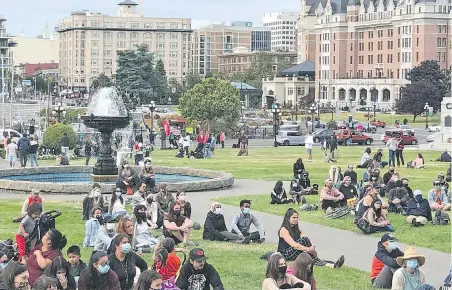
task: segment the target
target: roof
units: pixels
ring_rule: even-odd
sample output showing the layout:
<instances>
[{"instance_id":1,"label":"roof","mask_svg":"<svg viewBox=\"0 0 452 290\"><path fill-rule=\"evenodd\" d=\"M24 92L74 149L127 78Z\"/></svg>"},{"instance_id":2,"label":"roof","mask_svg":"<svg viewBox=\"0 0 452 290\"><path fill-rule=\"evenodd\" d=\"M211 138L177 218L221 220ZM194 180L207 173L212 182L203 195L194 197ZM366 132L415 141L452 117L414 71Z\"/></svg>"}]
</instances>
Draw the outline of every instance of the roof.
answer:
<instances>
[{"instance_id":1,"label":"roof","mask_svg":"<svg viewBox=\"0 0 452 290\"><path fill-rule=\"evenodd\" d=\"M24 66L24 75L27 76L32 76L35 72L44 70L57 69L58 67L58 63L46 63L32 64L26 63Z\"/></svg>"},{"instance_id":2,"label":"roof","mask_svg":"<svg viewBox=\"0 0 452 290\"><path fill-rule=\"evenodd\" d=\"M122 2L117 5L128 5L137 6L138 4L130 0L126 0Z\"/></svg>"},{"instance_id":3,"label":"roof","mask_svg":"<svg viewBox=\"0 0 452 290\"><path fill-rule=\"evenodd\" d=\"M349 2L348 0L330 0L331 5L333 13L334 14L343 14L347 12L347 6ZM318 6L322 4L322 8L325 8L328 1L329 0L314 0L314 1L309 11L308 10L308 15L313 15L317 14L315 12Z\"/></svg>"},{"instance_id":4,"label":"roof","mask_svg":"<svg viewBox=\"0 0 452 290\"><path fill-rule=\"evenodd\" d=\"M279 75L293 75L297 74L299 76L306 76L304 75L313 76L315 73L315 63L309 60L307 60L303 62L281 71Z\"/></svg>"},{"instance_id":5,"label":"roof","mask_svg":"<svg viewBox=\"0 0 452 290\"><path fill-rule=\"evenodd\" d=\"M253 90L258 90L258 89L250 85L243 82L238 82L232 81L231 84L238 89Z\"/></svg>"}]
</instances>

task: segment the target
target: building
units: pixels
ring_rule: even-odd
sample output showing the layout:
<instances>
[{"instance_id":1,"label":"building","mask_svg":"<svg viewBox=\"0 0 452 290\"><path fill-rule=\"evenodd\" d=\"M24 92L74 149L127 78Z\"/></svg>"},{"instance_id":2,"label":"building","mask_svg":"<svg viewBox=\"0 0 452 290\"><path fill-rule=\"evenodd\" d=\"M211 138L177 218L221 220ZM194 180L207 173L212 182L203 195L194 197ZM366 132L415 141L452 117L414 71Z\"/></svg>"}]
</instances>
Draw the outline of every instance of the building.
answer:
<instances>
[{"instance_id":1,"label":"building","mask_svg":"<svg viewBox=\"0 0 452 290\"><path fill-rule=\"evenodd\" d=\"M442 68L450 67L452 63L451 52L451 3L447 0L422 0L378 1L338 0L316 1L311 5L302 0L302 11L306 12L299 17L304 21L304 33L313 31L316 38L316 97L320 103L338 103L344 105L368 105L374 102L381 108L391 109L399 95L400 88L408 83L409 71L425 60L437 60Z\"/></svg>"},{"instance_id":2,"label":"building","mask_svg":"<svg viewBox=\"0 0 452 290\"><path fill-rule=\"evenodd\" d=\"M47 63L59 63L59 41L54 39L46 38L34 38L22 36L13 36L13 41L17 43L17 46L12 49L14 56L14 64L17 65L28 63L32 64Z\"/></svg>"},{"instance_id":3,"label":"building","mask_svg":"<svg viewBox=\"0 0 452 290\"><path fill-rule=\"evenodd\" d=\"M155 52L155 58L163 60L168 79L175 79L182 82L189 70L191 33L191 19L183 18L149 18L136 11L138 4L130 0L126 0L118 4L118 16L112 16L86 11L73 12L70 16L66 17L59 22L57 29L60 35L60 88L68 86L72 87L74 91L88 91L92 82L101 72L109 76L114 75L117 69L117 59L119 51L136 49L140 44L146 44L151 52Z\"/></svg>"},{"instance_id":4,"label":"building","mask_svg":"<svg viewBox=\"0 0 452 290\"><path fill-rule=\"evenodd\" d=\"M21 66L22 68L22 75L24 78L31 77L36 75L40 75L45 79L49 78L47 77L52 77L53 80L57 80L58 74L58 64L56 63L42 63L32 64L26 63Z\"/></svg>"},{"instance_id":5,"label":"building","mask_svg":"<svg viewBox=\"0 0 452 290\"><path fill-rule=\"evenodd\" d=\"M315 82L314 80L316 68L314 62L308 60L281 71L276 75L267 77L263 79L263 83L262 107L264 107L271 103L275 100L280 103L289 106L293 106L300 101L300 99L306 96L314 91Z\"/></svg>"},{"instance_id":6,"label":"building","mask_svg":"<svg viewBox=\"0 0 452 290\"><path fill-rule=\"evenodd\" d=\"M281 65L288 64L292 64L296 63L297 52L283 52L269 51L267 52L251 51L247 48L241 47L237 47L230 53L225 53L221 55L218 55L219 61L218 68L218 72L227 74L230 73L242 73L248 70L255 59L258 53L264 53L272 58L272 70L276 73L282 69Z\"/></svg>"},{"instance_id":7,"label":"building","mask_svg":"<svg viewBox=\"0 0 452 290\"><path fill-rule=\"evenodd\" d=\"M253 27L251 22L234 22L233 25L213 24L203 27L194 31L192 39L192 68L193 72L202 75L216 74L219 70L219 55L233 52L233 48L244 47L252 51L269 51L271 47L271 32L269 28L257 27Z\"/></svg>"},{"instance_id":8,"label":"building","mask_svg":"<svg viewBox=\"0 0 452 290\"><path fill-rule=\"evenodd\" d=\"M7 33L6 27L4 23L6 22L6 18L0 15L0 93L5 90L8 82L8 74L6 73L1 74L1 66L5 70L10 70L13 63L12 59L11 48L14 44L11 38L11 35Z\"/></svg>"},{"instance_id":9,"label":"building","mask_svg":"<svg viewBox=\"0 0 452 290\"><path fill-rule=\"evenodd\" d=\"M271 29L271 51L296 51L297 49L296 45L297 37L297 21L299 17L299 12L294 12L283 11L279 12L268 13L264 14L263 19L263 26Z\"/></svg>"},{"instance_id":10,"label":"building","mask_svg":"<svg viewBox=\"0 0 452 290\"><path fill-rule=\"evenodd\" d=\"M309 60L315 62L316 60L316 42L315 25L316 19L313 17L308 17L307 13L313 3L313 0L306 0L302 2L301 9L297 23L297 59L299 63Z\"/></svg>"}]
</instances>

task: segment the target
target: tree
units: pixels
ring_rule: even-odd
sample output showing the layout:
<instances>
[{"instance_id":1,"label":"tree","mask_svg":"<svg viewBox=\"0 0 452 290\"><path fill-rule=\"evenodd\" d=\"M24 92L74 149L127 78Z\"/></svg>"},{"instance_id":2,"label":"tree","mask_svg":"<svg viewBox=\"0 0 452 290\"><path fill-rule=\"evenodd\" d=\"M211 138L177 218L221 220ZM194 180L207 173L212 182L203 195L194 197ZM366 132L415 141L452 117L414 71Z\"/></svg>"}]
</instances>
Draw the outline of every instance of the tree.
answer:
<instances>
[{"instance_id":1,"label":"tree","mask_svg":"<svg viewBox=\"0 0 452 290\"><path fill-rule=\"evenodd\" d=\"M413 122L415 122L417 116L418 116L424 112L424 107L426 102L434 108L439 108L442 98L443 97L435 84L426 80L421 80L407 85L407 86L402 88L401 96L396 102L396 108L398 112L409 113L413 114Z\"/></svg>"},{"instance_id":2,"label":"tree","mask_svg":"<svg viewBox=\"0 0 452 290\"><path fill-rule=\"evenodd\" d=\"M183 116L190 119L200 121L206 121L208 125L208 129L210 132L214 121L222 119L230 121L237 121L240 116L240 106L239 91L227 81L214 78L207 78L186 92L180 100L179 107Z\"/></svg>"},{"instance_id":3,"label":"tree","mask_svg":"<svg viewBox=\"0 0 452 290\"><path fill-rule=\"evenodd\" d=\"M60 148L62 138L64 135L66 132L69 138L69 145L70 149L74 148L75 147L76 139L76 135L71 125L66 125L61 123L57 123L47 128L44 134L43 139L43 145L47 147L58 148Z\"/></svg>"},{"instance_id":4,"label":"tree","mask_svg":"<svg viewBox=\"0 0 452 290\"><path fill-rule=\"evenodd\" d=\"M186 75L185 88L188 89L186 90L191 89L196 85L202 82L202 78L198 73L194 73L190 72Z\"/></svg>"},{"instance_id":5,"label":"tree","mask_svg":"<svg viewBox=\"0 0 452 290\"><path fill-rule=\"evenodd\" d=\"M156 64L156 70L160 75L166 79L166 72L163 61L161 60L163 59L159 59Z\"/></svg>"},{"instance_id":6,"label":"tree","mask_svg":"<svg viewBox=\"0 0 452 290\"><path fill-rule=\"evenodd\" d=\"M244 72L244 77L243 81L259 89L263 88L262 87L262 79L270 75L274 75L287 68L291 66L292 64L284 59L281 63L275 64L273 60L273 56L265 52L258 52L255 56L253 60L249 69ZM274 71L274 65L277 65L277 71Z\"/></svg>"},{"instance_id":7,"label":"tree","mask_svg":"<svg viewBox=\"0 0 452 290\"><path fill-rule=\"evenodd\" d=\"M110 87L114 85L114 83L112 79L103 73L102 73L92 81L91 87L95 90L105 87Z\"/></svg>"},{"instance_id":8,"label":"tree","mask_svg":"<svg viewBox=\"0 0 452 290\"><path fill-rule=\"evenodd\" d=\"M35 86L35 82L36 80L36 90L39 91L43 92L47 92L47 88L46 81L40 76L36 76L35 79L32 77L28 77L25 79L31 81L31 86L33 89L33 91Z\"/></svg>"}]
</instances>

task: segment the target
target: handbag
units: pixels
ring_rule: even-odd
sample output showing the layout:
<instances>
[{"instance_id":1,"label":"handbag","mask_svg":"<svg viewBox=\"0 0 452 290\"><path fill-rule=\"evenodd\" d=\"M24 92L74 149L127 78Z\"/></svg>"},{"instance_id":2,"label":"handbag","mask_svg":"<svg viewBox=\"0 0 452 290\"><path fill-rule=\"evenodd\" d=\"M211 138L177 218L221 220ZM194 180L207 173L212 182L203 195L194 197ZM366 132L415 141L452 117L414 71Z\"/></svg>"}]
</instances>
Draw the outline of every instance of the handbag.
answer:
<instances>
[{"instance_id":1,"label":"handbag","mask_svg":"<svg viewBox=\"0 0 452 290\"><path fill-rule=\"evenodd\" d=\"M368 209L358 221L357 223L357 227L364 233L366 234L370 234L370 224L368 220L364 217L366 216L369 209Z\"/></svg>"}]
</instances>

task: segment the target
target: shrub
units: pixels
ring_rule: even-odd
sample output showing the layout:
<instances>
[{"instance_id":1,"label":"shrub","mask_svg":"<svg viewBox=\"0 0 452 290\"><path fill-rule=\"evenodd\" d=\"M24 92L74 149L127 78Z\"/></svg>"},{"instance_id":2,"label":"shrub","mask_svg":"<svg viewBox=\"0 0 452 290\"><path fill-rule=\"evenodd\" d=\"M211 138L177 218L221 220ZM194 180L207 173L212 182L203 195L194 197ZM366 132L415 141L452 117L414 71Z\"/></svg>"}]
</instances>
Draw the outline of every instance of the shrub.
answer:
<instances>
[{"instance_id":1,"label":"shrub","mask_svg":"<svg viewBox=\"0 0 452 290\"><path fill-rule=\"evenodd\" d=\"M57 123L48 127L44 133L43 140L43 145L47 147L51 147L58 148L61 146L61 140L64 135L64 133L67 133L69 140L70 149L74 149L76 142L76 135L71 125L66 125L61 123Z\"/></svg>"}]
</instances>

